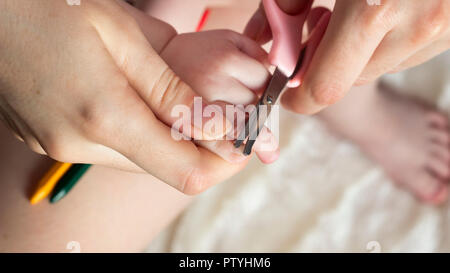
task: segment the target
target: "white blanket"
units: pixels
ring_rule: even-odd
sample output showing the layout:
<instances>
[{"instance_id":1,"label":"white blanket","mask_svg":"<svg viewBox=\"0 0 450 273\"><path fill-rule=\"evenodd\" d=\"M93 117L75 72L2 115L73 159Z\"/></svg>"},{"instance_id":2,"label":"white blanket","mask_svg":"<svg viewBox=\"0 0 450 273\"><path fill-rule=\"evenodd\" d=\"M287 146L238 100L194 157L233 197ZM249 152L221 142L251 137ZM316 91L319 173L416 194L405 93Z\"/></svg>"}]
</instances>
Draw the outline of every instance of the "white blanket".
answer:
<instances>
[{"instance_id":1,"label":"white blanket","mask_svg":"<svg viewBox=\"0 0 450 273\"><path fill-rule=\"evenodd\" d=\"M395 187L380 167L370 161L352 143L333 137L317 119L281 112L281 155L279 161L272 165L266 166L255 160L239 175L199 196L195 201L175 223L153 242L148 251L195 252L343 252L450 252L450 213L448 205L436 208L419 203L408 193ZM443 110L450 109L450 51L420 67L399 74L386 77L386 81L436 103Z\"/></svg>"}]
</instances>

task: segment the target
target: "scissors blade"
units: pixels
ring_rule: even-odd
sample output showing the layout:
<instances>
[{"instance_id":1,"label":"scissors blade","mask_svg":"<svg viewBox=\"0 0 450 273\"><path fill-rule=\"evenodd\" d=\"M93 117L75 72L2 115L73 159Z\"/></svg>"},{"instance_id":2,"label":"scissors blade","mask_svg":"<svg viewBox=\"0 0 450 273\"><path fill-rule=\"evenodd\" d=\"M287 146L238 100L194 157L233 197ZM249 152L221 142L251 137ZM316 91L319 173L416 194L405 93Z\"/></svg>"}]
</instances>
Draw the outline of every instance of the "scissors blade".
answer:
<instances>
[{"instance_id":1,"label":"scissors blade","mask_svg":"<svg viewBox=\"0 0 450 273\"><path fill-rule=\"evenodd\" d=\"M255 110L251 113L243 131L241 131L237 139L234 144L236 148L239 148L248 137L248 139L244 149L244 154L249 155L258 135L263 127L265 122L271 111L272 107L276 102L278 98L282 92L285 88L290 78L287 76L277 68L274 73L269 84L261 98L258 103Z\"/></svg>"},{"instance_id":2,"label":"scissors blade","mask_svg":"<svg viewBox=\"0 0 450 273\"><path fill-rule=\"evenodd\" d=\"M288 81L289 83L290 78L284 74L281 70L277 68L274 73L268 87L266 89L261 99L260 100L262 104L266 105L271 108L276 102L278 98L287 85Z\"/></svg>"}]
</instances>

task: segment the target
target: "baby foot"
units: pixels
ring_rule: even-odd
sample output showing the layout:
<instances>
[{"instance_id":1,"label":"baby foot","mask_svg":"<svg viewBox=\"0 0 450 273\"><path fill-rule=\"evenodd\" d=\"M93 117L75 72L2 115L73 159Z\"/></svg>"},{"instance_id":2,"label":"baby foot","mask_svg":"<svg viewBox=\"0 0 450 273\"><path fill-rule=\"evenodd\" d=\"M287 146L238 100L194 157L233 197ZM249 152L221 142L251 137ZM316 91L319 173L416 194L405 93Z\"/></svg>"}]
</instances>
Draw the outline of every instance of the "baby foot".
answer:
<instances>
[{"instance_id":1,"label":"baby foot","mask_svg":"<svg viewBox=\"0 0 450 273\"><path fill-rule=\"evenodd\" d=\"M325 111L320 115L334 131L356 142L364 152L383 167L388 175L399 185L410 191L421 200L427 203L438 205L446 201L449 195L450 169L450 130L449 122L445 115L434 109L419 102L384 89L377 90L376 85L368 87L356 87L344 101Z\"/></svg>"}]
</instances>

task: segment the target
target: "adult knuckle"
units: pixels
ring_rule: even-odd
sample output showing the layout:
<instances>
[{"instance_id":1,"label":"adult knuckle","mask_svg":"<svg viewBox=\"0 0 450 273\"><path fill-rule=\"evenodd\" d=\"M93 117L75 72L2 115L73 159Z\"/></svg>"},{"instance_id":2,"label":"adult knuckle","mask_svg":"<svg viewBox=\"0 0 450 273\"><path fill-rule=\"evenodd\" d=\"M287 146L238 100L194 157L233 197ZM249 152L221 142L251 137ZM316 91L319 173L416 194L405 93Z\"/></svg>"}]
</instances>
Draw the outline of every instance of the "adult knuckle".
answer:
<instances>
[{"instance_id":1,"label":"adult knuckle","mask_svg":"<svg viewBox=\"0 0 450 273\"><path fill-rule=\"evenodd\" d=\"M344 97L346 91L341 84L337 83L332 83L326 82L328 83L322 83L316 84L311 87L311 94L314 101L316 103L320 105L325 105L325 106L334 104Z\"/></svg>"},{"instance_id":2,"label":"adult knuckle","mask_svg":"<svg viewBox=\"0 0 450 273\"><path fill-rule=\"evenodd\" d=\"M433 22L426 20L421 19L423 20L421 22L417 24L418 26L416 30L414 32L411 39L411 43L414 45L420 45L434 40L442 35L444 31L444 28L442 24L437 22Z\"/></svg>"},{"instance_id":3,"label":"adult knuckle","mask_svg":"<svg viewBox=\"0 0 450 273\"><path fill-rule=\"evenodd\" d=\"M398 22L399 14L398 1L394 0L395 1L384 1L382 5L367 5L366 1L358 1L357 10L359 17L364 28L370 31L388 31Z\"/></svg>"},{"instance_id":4,"label":"adult knuckle","mask_svg":"<svg viewBox=\"0 0 450 273\"><path fill-rule=\"evenodd\" d=\"M109 136L117 132L121 121L123 124L123 119L119 119L125 111L130 105L133 89L126 78L117 77L111 82L107 84L105 88L106 92L100 91L96 93L98 94L88 101L84 101L81 105L76 108L77 114L75 119L75 127L79 129L79 133L87 138L87 139L99 142L103 142ZM108 93L110 90L113 91L113 95Z\"/></svg>"},{"instance_id":5,"label":"adult knuckle","mask_svg":"<svg viewBox=\"0 0 450 273\"><path fill-rule=\"evenodd\" d=\"M113 129L114 124L113 119L111 111L107 110L109 108L102 104L92 103L81 107L79 114L80 118L79 120L80 124L80 128L83 135L89 139L99 141L104 140L105 136L110 134Z\"/></svg>"},{"instance_id":6,"label":"adult knuckle","mask_svg":"<svg viewBox=\"0 0 450 273\"><path fill-rule=\"evenodd\" d=\"M430 22L429 28L430 36L434 38L438 38L442 36L447 33L448 33L450 25L448 17L450 16L448 15L437 16L437 18L434 18L432 22ZM448 16L447 17L443 17L446 16Z\"/></svg>"},{"instance_id":7,"label":"adult knuckle","mask_svg":"<svg viewBox=\"0 0 450 273\"><path fill-rule=\"evenodd\" d=\"M437 1L437 2L436 6L434 6L429 16L429 22L428 27L433 36L438 37L449 31L450 23L450 14L449 16L450 5L448 0L444 0L446 1Z\"/></svg>"},{"instance_id":8,"label":"adult knuckle","mask_svg":"<svg viewBox=\"0 0 450 273\"><path fill-rule=\"evenodd\" d=\"M449 8L450 5L441 1L437 1L424 16L418 17L416 23L415 21L416 28L412 37L412 44L421 44L428 41L437 39L443 36L444 34L449 32L450 23Z\"/></svg>"}]
</instances>

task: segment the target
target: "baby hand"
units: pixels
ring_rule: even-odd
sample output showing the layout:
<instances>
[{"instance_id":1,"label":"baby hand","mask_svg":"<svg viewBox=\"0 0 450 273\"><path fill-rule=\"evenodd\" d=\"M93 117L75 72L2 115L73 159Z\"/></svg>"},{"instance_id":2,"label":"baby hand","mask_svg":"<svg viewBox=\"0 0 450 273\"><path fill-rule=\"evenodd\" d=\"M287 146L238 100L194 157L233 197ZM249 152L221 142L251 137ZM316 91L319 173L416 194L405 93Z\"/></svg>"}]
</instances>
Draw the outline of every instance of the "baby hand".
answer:
<instances>
[{"instance_id":1,"label":"baby hand","mask_svg":"<svg viewBox=\"0 0 450 273\"><path fill-rule=\"evenodd\" d=\"M246 105L255 103L267 84L270 74L267 69L267 53L258 45L250 39L233 31L223 30L201 32L178 35L169 42L161 53L162 57L180 78L191 86L201 96L209 102L223 102L236 105ZM259 136L254 149L261 161L265 163L271 163L277 159L279 154L278 145L273 134L265 127ZM234 148L231 141L221 141L215 142L201 141L200 144L213 150L225 159L231 161L237 161L242 160L242 153Z\"/></svg>"}]
</instances>

